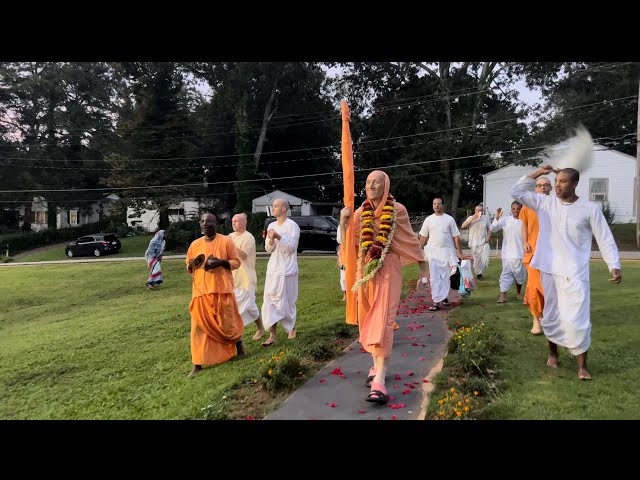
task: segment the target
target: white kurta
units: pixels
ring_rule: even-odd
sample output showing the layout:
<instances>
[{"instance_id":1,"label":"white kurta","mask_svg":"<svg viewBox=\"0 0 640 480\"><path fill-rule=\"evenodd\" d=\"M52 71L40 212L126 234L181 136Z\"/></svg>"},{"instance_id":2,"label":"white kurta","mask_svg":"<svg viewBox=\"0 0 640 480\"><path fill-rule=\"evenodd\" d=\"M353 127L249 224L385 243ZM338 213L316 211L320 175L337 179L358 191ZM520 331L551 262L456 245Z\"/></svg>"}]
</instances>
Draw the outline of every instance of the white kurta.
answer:
<instances>
[{"instance_id":1,"label":"white kurta","mask_svg":"<svg viewBox=\"0 0 640 480\"><path fill-rule=\"evenodd\" d=\"M298 275L297 250L300 233L298 225L288 217L280 226L277 221L272 223L268 226L267 233L273 229L281 236L280 240L270 240L268 234L265 240L265 250L271 253L267 268L262 309L262 316L263 324L267 329L279 322L289 334L295 327L296 319L296 303L298 295Z\"/></svg>"},{"instance_id":2,"label":"white kurta","mask_svg":"<svg viewBox=\"0 0 640 480\"><path fill-rule=\"evenodd\" d=\"M255 296L257 277L255 266L256 262L256 244L254 236L250 232L246 231L241 234L234 232L229 234L237 249L241 250L247 255L245 259L241 259L241 264L239 268L232 271L234 282L234 291L242 319L245 326L253 322L259 317L260 313L256 303Z\"/></svg>"},{"instance_id":3,"label":"white kurta","mask_svg":"<svg viewBox=\"0 0 640 480\"><path fill-rule=\"evenodd\" d=\"M468 245L471 250L474 261L473 268L476 275L483 274L489 267L490 247L486 240L490 230L490 221L487 215L482 214L479 219L473 219L473 216L468 217L464 223L469 222L469 236Z\"/></svg>"},{"instance_id":4,"label":"white kurta","mask_svg":"<svg viewBox=\"0 0 640 480\"><path fill-rule=\"evenodd\" d=\"M541 325L547 338L552 342L570 349L572 354L577 355L588 350L590 343L591 324L589 307L590 303L589 266L592 236L596 239L599 249L609 269L620 268L618 249L610 229L599 206L594 203L581 198L567 206L558 197L532 193L535 180L525 175L512 187L512 196L537 212L539 224L539 234L535 253L531 262L531 266L540 270L542 283L545 294L545 303Z\"/></svg>"},{"instance_id":5,"label":"white kurta","mask_svg":"<svg viewBox=\"0 0 640 480\"><path fill-rule=\"evenodd\" d=\"M454 219L448 214L437 215L434 213L426 218L419 233L422 236L428 238L427 243L424 248L425 257L428 259L430 275L430 281L432 296L432 300L435 304L445 299L449 296L451 268L457 266L458 259L453 238L460 235L459 231Z\"/></svg>"},{"instance_id":6,"label":"white kurta","mask_svg":"<svg viewBox=\"0 0 640 480\"><path fill-rule=\"evenodd\" d=\"M506 293L515 281L518 285L522 285L526 279L526 268L522 262L524 252L522 242L522 221L511 216L503 217L498 220L494 219L491 225L491 231L496 232L503 229L503 239L501 253L503 267L500 278L500 291Z\"/></svg>"}]
</instances>

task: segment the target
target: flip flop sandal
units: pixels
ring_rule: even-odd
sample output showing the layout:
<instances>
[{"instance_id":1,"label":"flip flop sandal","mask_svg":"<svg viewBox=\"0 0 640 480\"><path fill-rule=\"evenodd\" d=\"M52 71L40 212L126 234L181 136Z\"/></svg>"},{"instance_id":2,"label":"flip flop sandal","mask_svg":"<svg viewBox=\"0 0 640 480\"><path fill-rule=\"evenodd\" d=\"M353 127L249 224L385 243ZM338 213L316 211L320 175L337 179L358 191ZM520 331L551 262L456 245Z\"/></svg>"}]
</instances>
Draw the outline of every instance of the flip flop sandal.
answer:
<instances>
[{"instance_id":1,"label":"flip flop sandal","mask_svg":"<svg viewBox=\"0 0 640 480\"><path fill-rule=\"evenodd\" d=\"M440 306L434 305L430 307L429 306L428 311L434 312L435 311L441 310Z\"/></svg>"},{"instance_id":2,"label":"flip flop sandal","mask_svg":"<svg viewBox=\"0 0 640 480\"><path fill-rule=\"evenodd\" d=\"M381 404L385 404L388 402L389 398L388 394L382 390L386 390L384 385L380 384L376 382L372 382L371 386L371 390L366 399L366 401Z\"/></svg>"}]
</instances>

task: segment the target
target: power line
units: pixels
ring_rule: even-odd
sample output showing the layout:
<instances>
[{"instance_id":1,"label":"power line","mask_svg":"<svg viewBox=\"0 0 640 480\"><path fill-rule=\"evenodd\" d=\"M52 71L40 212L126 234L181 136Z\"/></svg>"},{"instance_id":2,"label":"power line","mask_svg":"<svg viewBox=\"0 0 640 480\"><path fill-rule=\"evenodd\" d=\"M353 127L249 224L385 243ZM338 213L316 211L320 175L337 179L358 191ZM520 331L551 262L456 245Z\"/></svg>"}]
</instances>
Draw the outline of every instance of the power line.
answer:
<instances>
[{"instance_id":1,"label":"power line","mask_svg":"<svg viewBox=\"0 0 640 480\"><path fill-rule=\"evenodd\" d=\"M385 138L361 141L356 145L361 145L376 142L407 138L468 129L473 128L481 128L492 125L521 120L520 116L491 122L486 122L482 124L464 126L399 136L389 138ZM235 158L245 155L239 154L226 154L224 155L185 157L155 158L137 158L127 159L127 161L163 161L186 160L198 160L224 158ZM563 112L571 111L594 106L603 106L608 107L607 102L611 103L624 100L638 98L637 94L630 96L604 100L596 102L563 109ZM0 157L0 160L23 160L36 161L69 162L73 161L80 162L101 162L105 160L89 159L36 159L17 157ZM267 152L263 152L262 155L269 155L287 153L294 153L321 149L338 148L341 144L333 144L333 145Z\"/></svg>"}]
</instances>

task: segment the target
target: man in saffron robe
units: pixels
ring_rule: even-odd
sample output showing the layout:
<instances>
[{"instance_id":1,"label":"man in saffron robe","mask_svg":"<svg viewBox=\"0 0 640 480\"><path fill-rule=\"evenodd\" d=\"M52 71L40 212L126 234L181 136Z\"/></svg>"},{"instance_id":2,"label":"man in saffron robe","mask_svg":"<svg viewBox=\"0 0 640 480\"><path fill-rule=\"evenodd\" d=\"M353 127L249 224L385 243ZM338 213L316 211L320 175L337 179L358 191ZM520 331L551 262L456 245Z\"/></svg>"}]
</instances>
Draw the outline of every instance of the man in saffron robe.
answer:
<instances>
[{"instance_id":1,"label":"man in saffron robe","mask_svg":"<svg viewBox=\"0 0 640 480\"><path fill-rule=\"evenodd\" d=\"M357 323L359 327L359 340L365 350L372 354L373 366L369 372L366 384L372 389L365 400L383 405L389 399L385 384L385 375L392 352L396 311L400 301L402 282L402 266L419 263L420 272L419 285L425 285L427 281L426 265L422 249L411 226L406 208L389 196L390 184L389 177L382 170L369 173L366 183L366 202L353 213L347 206L341 212L341 221L342 231L354 236L358 250L357 275L353 290L357 292ZM354 323L348 318L347 323Z\"/></svg>"},{"instance_id":2,"label":"man in saffron robe","mask_svg":"<svg viewBox=\"0 0 640 480\"><path fill-rule=\"evenodd\" d=\"M533 321L531 333L537 335L542 333L540 322L542 316L544 305L544 293L540 277L540 273L538 269L531 267L530 263L535 253L539 230L538 218L535 211L526 206L523 206L518 217L522 223L522 236L524 253L523 262L527 270L527 283L525 293L524 302L533 317ZM540 177L536 180L535 189L535 193L550 194L552 187L550 180L545 177Z\"/></svg>"},{"instance_id":3,"label":"man in saffron robe","mask_svg":"<svg viewBox=\"0 0 640 480\"><path fill-rule=\"evenodd\" d=\"M225 362L234 356L237 348L238 355L242 356L245 352L242 343L243 324L234 293L234 282L231 270L240 267L240 259L233 241L229 237L216 234L217 220L216 216L210 213L206 213L201 216L200 224L204 236L192 242L188 250L186 261L188 271L192 276L192 297L189 307L191 318L191 349L193 368L188 377L191 378L202 370L202 365L211 365Z\"/></svg>"}]
</instances>

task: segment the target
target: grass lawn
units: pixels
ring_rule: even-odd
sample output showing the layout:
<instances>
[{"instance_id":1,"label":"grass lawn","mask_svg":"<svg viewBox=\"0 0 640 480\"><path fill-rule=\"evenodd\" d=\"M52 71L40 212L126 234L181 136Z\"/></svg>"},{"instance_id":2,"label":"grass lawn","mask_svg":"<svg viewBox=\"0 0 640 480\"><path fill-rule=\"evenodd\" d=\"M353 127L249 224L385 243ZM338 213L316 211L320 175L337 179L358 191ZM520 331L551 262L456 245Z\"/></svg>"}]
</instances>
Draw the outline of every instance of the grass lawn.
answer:
<instances>
[{"instance_id":1,"label":"grass lawn","mask_svg":"<svg viewBox=\"0 0 640 480\"><path fill-rule=\"evenodd\" d=\"M565 349L559 347L560 365L556 371L545 366L548 349L545 337L530 335L531 317L526 307L515 299L515 286L508 294L508 302L502 306L495 303L499 293L498 281L501 265L500 261L492 259L490 269L478 288L462 307L454 309L449 318L450 327L455 328L456 322L481 321L497 330L504 337L504 349L497 359L499 397L480 412L479 418L490 419L640 419L640 386L637 381L640 376L640 325L637 320L640 293L637 288L640 281L640 261L627 261L622 263L623 280L620 285L612 285L607 281L608 275L606 264L601 260L591 261L591 302L592 342L587 363L594 380L588 382L578 381L576 359ZM447 377L446 361L441 377Z\"/></svg>"},{"instance_id":2,"label":"grass lawn","mask_svg":"<svg viewBox=\"0 0 640 480\"><path fill-rule=\"evenodd\" d=\"M148 246L152 236L143 235L141 236L120 238L122 246L119 253L106 255L105 258L118 257L122 257L143 256ZM70 260L65 254L65 246L60 246L14 259L18 262L34 262L45 261ZM80 257L73 257L80 259L87 258L85 255ZM164 254L169 255L173 253L168 251Z\"/></svg>"},{"instance_id":3,"label":"grass lawn","mask_svg":"<svg viewBox=\"0 0 640 480\"><path fill-rule=\"evenodd\" d=\"M336 354L356 335L356 328L344 325L344 311L335 259L300 259L300 288L298 306L298 339L289 342L280 327L277 347L266 349L251 340L256 327L246 327L244 338L249 358L209 367L192 380L185 380L191 368L189 341L190 321L188 310L191 288L190 279L180 260L164 260L165 283L157 292L145 289L147 270L144 261L107 264L44 265L37 267L10 267L0 269L0 283L4 286L0 301L0 419L182 419L203 418L203 409L225 408L224 418L244 418L249 415L259 418L288 395L269 397L252 381L258 378L262 359L284 350L304 356L308 348L320 345ZM258 302L260 306L267 259L258 259ZM225 398L239 387L243 397L229 404Z\"/></svg>"}]
</instances>

